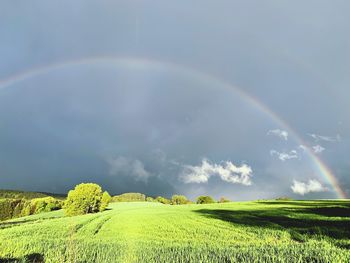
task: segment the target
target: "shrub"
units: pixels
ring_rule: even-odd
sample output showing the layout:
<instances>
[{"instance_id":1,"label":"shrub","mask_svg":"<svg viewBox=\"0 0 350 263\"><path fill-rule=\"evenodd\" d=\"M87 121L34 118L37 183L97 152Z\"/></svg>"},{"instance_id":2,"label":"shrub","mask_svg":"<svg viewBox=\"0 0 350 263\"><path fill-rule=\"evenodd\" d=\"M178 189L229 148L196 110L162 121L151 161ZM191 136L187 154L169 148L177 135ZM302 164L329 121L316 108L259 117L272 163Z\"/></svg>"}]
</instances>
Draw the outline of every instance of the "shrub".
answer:
<instances>
[{"instance_id":1,"label":"shrub","mask_svg":"<svg viewBox=\"0 0 350 263\"><path fill-rule=\"evenodd\" d=\"M147 197L146 200L148 202L155 202L156 200L152 197Z\"/></svg>"},{"instance_id":2,"label":"shrub","mask_svg":"<svg viewBox=\"0 0 350 263\"><path fill-rule=\"evenodd\" d=\"M109 202L111 201L111 197L108 192L105 191L102 196L101 201L100 211L103 212L101 211L105 211L108 206Z\"/></svg>"},{"instance_id":3,"label":"shrub","mask_svg":"<svg viewBox=\"0 0 350 263\"><path fill-rule=\"evenodd\" d=\"M172 204L175 205L180 205L187 204L189 200L188 200L186 196L182 195L173 195L171 201Z\"/></svg>"},{"instance_id":4,"label":"shrub","mask_svg":"<svg viewBox=\"0 0 350 263\"><path fill-rule=\"evenodd\" d=\"M165 204L169 204L172 202L170 200L161 196L158 196L155 200L160 203Z\"/></svg>"},{"instance_id":5,"label":"shrub","mask_svg":"<svg viewBox=\"0 0 350 263\"><path fill-rule=\"evenodd\" d=\"M214 199L212 197L208 196L200 196L197 198L197 202L195 203L200 204L206 204L215 203Z\"/></svg>"},{"instance_id":6,"label":"shrub","mask_svg":"<svg viewBox=\"0 0 350 263\"><path fill-rule=\"evenodd\" d=\"M276 200L283 201L292 201L293 199L289 197L285 196L280 197L276 198Z\"/></svg>"},{"instance_id":7,"label":"shrub","mask_svg":"<svg viewBox=\"0 0 350 263\"><path fill-rule=\"evenodd\" d=\"M0 221L3 220L11 219L12 218L16 218L22 216L22 211L27 203L28 203L28 201L20 199L0 199Z\"/></svg>"},{"instance_id":8,"label":"shrub","mask_svg":"<svg viewBox=\"0 0 350 263\"><path fill-rule=\"evenodd\" d=\"M15 207L20 200L12 199L1 199L0 202L0 220L6 220L12 218L13 214L13 211Z\"/></svg>"},{"instance_id":9,"label":"shrub","mask_svg":"<svg viewBox=\"0 0 350 263\"><path fill-rule=\"evenodd\" d=\"M31 202L26 202L24 205L24 206L21 212L21 216L27 216L31 215Z\"/></svg>"},{"instance_id":10,"label":"shrub","mask_svg":"<svg viewBox=\"0 0 350 263\"><path fill-rule=\"evenodd\" d=\"M17 202L16 203L13 210L12 215L11 217L14 218L22 216L22 211L25 205L26 201L22 200Z\"/></svg>"},{"instance_id":11,"label":"shrub","mask_svg":"<svg viewBox=\"0 0 350 263\"><path fill-rule=\"evenodd\" d=\"M124 193L124 194L113 196L112 201L113 202L141 202L146 201L146 196L144 194L140 193Z\"/></svg>"},{"instance_id":12,"label":"shrub","mask_svg":"<svg viewBox=\"0 0 350 263\"><path fill-rule=\"evenodd\" d=\"M65 215L69 216L80 215L91 213L95 213L100 211L102 200L102 195L103 195L101 187L99 185L92 183L83 183L76 186L74 190L69 191L67 199L65 202L64 207L65 211Z\"/></svg>"},{"instance_id":13,"label":"shrub","mask_svg":"<svg viewBox=\"0 0 350 263\"><path fill-rule=\"evenodd\" d=\"M225 198L226 197L221 197L219 201L219 203L223 203L232 202L230 200Z\"/></svg>"},{"instance_id":14,"label":"shrub","mask_svg":"<svg viewBox=\"0 0 350 263\"><path fill-rule=\"evenodd\" d=\"M31 214L37 214L43 212L48 212L60 209L62 208L62 201L56 199L52 197L45 197L43 198L36 198L32 200L31 199L30 205L31 203Z\"/></svg>"}]
</instances>

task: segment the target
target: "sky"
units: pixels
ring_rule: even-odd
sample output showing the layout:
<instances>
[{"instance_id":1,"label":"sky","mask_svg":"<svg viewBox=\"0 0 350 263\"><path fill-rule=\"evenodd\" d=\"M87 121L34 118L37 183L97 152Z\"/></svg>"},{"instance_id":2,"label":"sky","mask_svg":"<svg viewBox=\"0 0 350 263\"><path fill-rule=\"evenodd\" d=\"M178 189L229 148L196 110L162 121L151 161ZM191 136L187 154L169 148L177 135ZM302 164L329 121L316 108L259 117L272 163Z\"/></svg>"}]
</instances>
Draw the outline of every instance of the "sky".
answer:
<instances>
[{"instance_id":1,"label":"sky","mask_svg":"<svg viewBox=\"0 0 350 263\"><path fill-rule=\"evenodd\" d=\"M298 199L331 198L350 197L350 162L348 156L350 145L350 32L349 1L262 1L258 0L246 1L143 1L139 0L111 1L13 1L9 0L0 2L0 188L65 193L80 182L96 182L112 194L127 192L141 192L151 196L181 194L193 199L200 195L210 195L218 199L223 196L232 200L264 199L285 196Z\"/></svg>"}]
</instances>

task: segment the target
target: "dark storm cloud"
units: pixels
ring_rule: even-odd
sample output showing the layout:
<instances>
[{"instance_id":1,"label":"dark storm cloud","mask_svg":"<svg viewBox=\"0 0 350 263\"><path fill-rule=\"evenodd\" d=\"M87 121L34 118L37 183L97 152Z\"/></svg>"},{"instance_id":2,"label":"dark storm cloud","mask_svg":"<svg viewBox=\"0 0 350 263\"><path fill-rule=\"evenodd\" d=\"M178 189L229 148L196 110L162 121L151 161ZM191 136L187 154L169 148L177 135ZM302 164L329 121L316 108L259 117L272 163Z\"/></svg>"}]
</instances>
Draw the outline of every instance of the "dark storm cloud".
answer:
<instances>
[{"instance_id":1,"label":"dark storm cloud","mask_svg":"<svg viewBox=\"0 0 350 263\"><path fill-rule=\"evenodd\" d=\"M290 133L286 141L286 129L256 108L236 92L204 80L199 76L187 76L165 65L154 67L151 62L146 68L115 67L105 64L95 64L68 67L26 80L0 90L0 188L17 188L46 191L64 192L80 181L97 181L113 193L128 191L138 191L153 195L183 193L193 197L205 193L237 199L267 198L282 195L294 196L291 188L293 181L306 182L317 179L328 191L310 194L309 197L335 197L332 188L313 166ZM302 4L290 1L255 1L245 2L231 1L171 2L157 1L150 3L139 1L63 1L55 3L44 1L18 2L8 1L0 4L0 77L4 78L35 67L85 57L103 56L146 57L150 60L167 61L203 72L238 86L271 108L311 145L326 148L320 154L333 170L344 190L349 189L349 164L346 158L350 144L350 108L348 104L350 76L347 71L350 62L350 23L347 11L350 4L344 1L309 1ZM247 186L228 183L213 175L203 184L186 184L178 178L186 167L197 167L207 158L215 166L229 161L238 166L246 164L252 168L252 184ZM316 143L308 134L323 135L343 138L338 142L320 141ZM277 157L298 150L298 157L281 162ZM270 130L283 139L266 135Z\"/></svg>"}]
</instances>

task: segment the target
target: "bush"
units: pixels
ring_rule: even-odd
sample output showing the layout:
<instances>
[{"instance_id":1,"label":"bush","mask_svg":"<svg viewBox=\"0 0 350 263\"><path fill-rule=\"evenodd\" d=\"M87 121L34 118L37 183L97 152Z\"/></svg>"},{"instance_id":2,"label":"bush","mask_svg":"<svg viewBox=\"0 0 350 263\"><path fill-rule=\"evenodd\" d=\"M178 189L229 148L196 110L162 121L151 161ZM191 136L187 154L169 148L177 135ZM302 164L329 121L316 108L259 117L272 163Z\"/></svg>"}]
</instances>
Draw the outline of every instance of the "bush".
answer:
<instances>
[{"instance_id":1,"label":"bush","mask_svg":"<svg viewBox=\"0 0 350 263\"><path fill-rule=\"evenodd\" d=\"M111 201L111 197L108 192L105 191L102 196L101 201L100 211L105 211L108 206L109 202Z\"/></svg>"},{"instance_id":2,"label":"bush","mask_svg":"<svg viewBox=\"0 0 350 263\"><path fill-rule=\"evenodd\" d=\"M200 196L197 198L197 202L195 203L200 204L206 204L215 203L214 199L212 197L208 196Z\"/></svg>"},{"instance_id":3,"label":"bush","mask_svg":"<svg viewBox=\"0 0 350 263\"><path fill-rule=\"evenodd\" d=\"M30 201L29 201L22 199L0 199L0 221L20 217L26 215L30 215ZM29 207L28 213L24 213L26 207Z\"/></svg>"},{"instance_id":4,"label":"bush","mask_svg":"<svg viewBox=\"0 0 350 263\"><path fill-rule=\"evenodd\" d=\"M221 197L219 201L219 203L223 203L232 202L230 200L225 198L226 197Z\"/></svg>"},{"instance_id":5,"label":"bush","mask_svg":"<svg viewBox=\"0 0 350 263\"><path fill-rule=\"evenodd\" d=\"M276 198L276 200L283 201L292 201L293 199L289 197L285 196L280 197Z\"/></svg>"},{"instance_id":6,"label":"bush","mask_svg":"<svg viewBox=\"0 0 350 263\"><path fill-rule=\"evenodd\" d=\"M31 209L32 211L31 206L31 202L26 202L24 205L24 206L21 212L21 216L27 216L31 215Z\"/></svg>"},{"instance_id":7,"label":"bush","mask_svg":"<svg viewBox=\"0 0 350 263\"><path fill-rule=\"evenodd\" d=\"M62 207L62 201L56 199L52 197L46 197L42 198L38 198L31 200L30 205L31 203L31 214L37 214L43 212L48 212L61 209Z\"/></svg>"},{"instance_id":8,"label":"bush","mask_svg":"<svg viewBox=\"0 0 350 263\"><path fill-rule=\"evenodd\" d=\"M141 202L146 201L146 196L144 194L140 193L126 193L119 195L115 196L112 198L112 202Z\"/></svg>"},{"instance_id":9,"label":"bush","mask_svg":"<svg viewBox=\"0 0 350 263\"><path fill-rule=\"evenodd\" d=\"M67 199L65 202L64 207L65 211L65 215L69 216L80 215L91 213L96 213L101 211L102 197L103 195L101 187L99 185L92 183L83 183L76 186L74 190L69 191ZM108 198L106 194L103 202L106 202ZM107 208L108 202L106 206L105 203L102 205Z\"/></svg>"},{"instance_id":10,"label":"bush","mask_svg":"<svg viewBox=\"0 0 350 263\"><path fill-rule=\"evenodd\" d=\"M10 219L14 217L14 211L16 207L21 201L22 200L16 199L0 199L0 220L5 220Z\"/></svg>"},{"instance_id":11,"label":"bush","mask_svg":"<svg viewBox=\"0 0 350 263\"><path fill-rule=\"evenodd\" d=\"M160 203L165 204L169 204L172 202L170 200L161 196L158 196L155 200Z\"/></svg>"},{"instance_id":12,"label":"bush","mask_svg":"<svg viewBox=\"0 0 350 263\"><path fill-rule=\"evenodd\" d=\"M180 205L187 204L189 201L186 196L182 195L173 195L171 201L172 204L175 205Z\"/></svg>"},{"instance_id":13,"label":"bush","mask_svg":"<svg viewBox=\"0 0 350 263\"><path fill-rule=\"evenodd\" d=\"M156 200L152 197L147 197L146 200L148 202L155 202Z\"/></svg>"}]
</instances>

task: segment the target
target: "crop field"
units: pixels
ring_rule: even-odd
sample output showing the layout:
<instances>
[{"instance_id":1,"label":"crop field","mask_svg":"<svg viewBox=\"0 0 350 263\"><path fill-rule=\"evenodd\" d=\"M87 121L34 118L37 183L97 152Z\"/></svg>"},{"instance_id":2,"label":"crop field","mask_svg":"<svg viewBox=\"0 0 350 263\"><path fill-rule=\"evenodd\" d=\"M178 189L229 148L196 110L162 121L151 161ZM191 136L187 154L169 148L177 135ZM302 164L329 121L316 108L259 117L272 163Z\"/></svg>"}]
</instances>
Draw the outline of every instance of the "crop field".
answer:
<instances>
[{"instance_id":1,"label":"crop field","mask_svg":"<svg viewBox=\"0 0 350 263\"><path fill-rule=\"evenodd\" d=\"M350 201L322 201L266 201L197 205L167 205L149 202L127 203L112 203L107 211L100 213L65 218L61 210L0 222L0 262L167 262L350 262Z\"/></svg>"}]
</instances>

